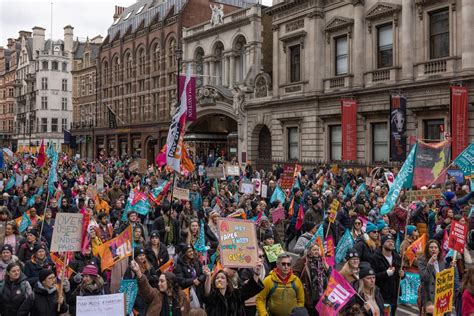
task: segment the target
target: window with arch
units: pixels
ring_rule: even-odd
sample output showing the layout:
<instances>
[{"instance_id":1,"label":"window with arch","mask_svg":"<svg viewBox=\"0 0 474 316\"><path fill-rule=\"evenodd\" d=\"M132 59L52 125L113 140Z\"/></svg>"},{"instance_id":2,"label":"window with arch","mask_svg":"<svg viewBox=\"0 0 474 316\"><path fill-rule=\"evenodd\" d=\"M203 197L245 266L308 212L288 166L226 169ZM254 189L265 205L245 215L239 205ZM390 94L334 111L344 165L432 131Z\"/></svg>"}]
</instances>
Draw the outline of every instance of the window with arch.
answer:
<instances>
[{"instance_id":1,"label":"window with arch","mask_svg":"<svg viewBox=\"0 0 474 316\"><path fill-rule=\"evenodd\" d=\"M146 59L145 50L142 48L140 48L137 53L138 65L139 75L141 75L145 74L146 63Z\"/></svg>"},{"instance_id":2,"label":"window with arch","mask_svg":"<svg viewBox=\"0 0 474 316\"><path fill-rule=\"evenodd\" d=\"M151 55L152 57L152 66L153 71L159 71L160 67L160 50L159 45L160 44L156 43L152 45Z\"/></svg>"},{"instance_id":3,"label":"window with arch","mask_svg":"<svg viewBox=\"0 0 474 316\"><path fill-rule=\"evenodd\" d=\"M109 69L108 66L108 62L106 61L104 61L102 67L102 81L105 86L108 82L107 78Z\"/></svg>"},{"instance_id":4,"label":"window with arch","mask_svg":"<svg viewBox=\"0 0 474 316\"><path fill-rule=\"evenodd\" d=\"M244 36L240 35L235 41L234 46L235 60L236 78L235 78L237 82L240 82L244 80L246 68L245 70L245 50L246 40Z\"/></svg>"},{"instance_id":5,"label":"window with arch","mask_svg":"<svg viewBox=\"0 0 474 316\"><path fill-rule=\"evenodd\" d=\"M113 81L116 82L120 80L120 62L118 56L115 56L113 60Z\"/></svg>"},{"instance_id":6,"label":"window with arch","mask_svg":"<svg viewBox=\"0 0 474 316\"><path fill-rule=\"evenodd\" d=\"M124 58L125 70L126 78L131 78L132 76L133 70L133 60L132 55L130 51L127 51Z\"/></svg>"},{"instance_id":7,"label":"window with arch","mask_svg":"<svg viewBox=\"0 0 474 316\"><path fill-rule=\"evenodd\" d=\"M214 49L215 65L215 73L211 75L215 76L213 81L214 81L216 85L222 85L223 67L223 55L224 47L222 42L217 42Z\"/></svg>"},{"instance_id":8,"label":"window with arch","mask_svg":"<svg viewBox=\"0 0 474 316\"><path fill-rule=\"evenodd\" d=\"M199 87L203 86L203 73L204 75L203 67L203 63L204 51L202 47L198 47L195 52L194 56L195 62L195 72L197 75L196 82L196 86Z\"/></svg>"},{"instance_id":9,"label":"window with arch","mask_svg":"<svg viewBox=\"0 0 474 316\"><path fill-rule=\"evenodd\" d=\"M172 37L169 41L167 50L168 64L171 67L175 67L176 65L176 60L175 55L177 46L176 44L176 40L173 38Z\"/></svg>"}]
</instances>

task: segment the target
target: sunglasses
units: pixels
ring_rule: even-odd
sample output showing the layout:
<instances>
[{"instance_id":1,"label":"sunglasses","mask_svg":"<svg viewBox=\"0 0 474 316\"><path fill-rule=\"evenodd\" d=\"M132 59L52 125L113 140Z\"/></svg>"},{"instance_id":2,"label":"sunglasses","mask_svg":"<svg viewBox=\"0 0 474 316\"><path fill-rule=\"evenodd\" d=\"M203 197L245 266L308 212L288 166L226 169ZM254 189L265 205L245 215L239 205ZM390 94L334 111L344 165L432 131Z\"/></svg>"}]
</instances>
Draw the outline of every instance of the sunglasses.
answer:
<instances>
[{"instance_id":1,"label":"sunglasses","mask_svg":"<svg viewBox=\"0 0 474 316\"><path fill-rule=\"evenodd\" d=\"M259 255L259 258L264 258L264 255Z\"/></svg>"},{"instance_id":2,"label":"sunglasses","mask_svg":"<svg viewBox=\"0 0 474 316\"><path fill-rule=\"evenodd\" d=\"M291 266L291 263L287 262L281 262L280 264L283 266L289 266L287 267Z\"/></svg>"},{"instance_id":3,"label":"sunglasses","mask_svg":"<svg viewBox=\"0 0 474 316\"><path fill-rule=\"evenodd\" d=\"M363 224L359 222L355 222L354 225L361 225Z\"/></svg>"}]
</instances>

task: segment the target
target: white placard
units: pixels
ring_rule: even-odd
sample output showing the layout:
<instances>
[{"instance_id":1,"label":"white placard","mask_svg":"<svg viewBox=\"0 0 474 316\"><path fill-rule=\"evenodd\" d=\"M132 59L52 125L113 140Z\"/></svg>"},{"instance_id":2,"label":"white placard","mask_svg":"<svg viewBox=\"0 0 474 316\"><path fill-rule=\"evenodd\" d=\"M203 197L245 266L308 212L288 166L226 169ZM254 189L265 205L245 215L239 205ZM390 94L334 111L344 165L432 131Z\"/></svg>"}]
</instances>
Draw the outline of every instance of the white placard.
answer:
<instances>
[{"instance_id":1,"label":"white placard","mask_svg":"<svg viewBox=\"0 0 474 316\"><path fill-rule=\"evenodd\" d=\"M173 197L178 199L181 200L189 200L189 189L182 188L176 187L174 187L173 192Z\"/></svg>"},{"instance_id":2,"label":"white placard","mask_svg":"<svg viewBox=\"0 0 474 316\"><path fill-rule=\"evenodd\" d=\"M81 250L82 228L83 214L65 213L57 213L53 232L50 252L58 252L79 251Z\"/></svg>"},{"instance_id":3,"label":"white placard","mask_svg":"<svg viewBox=\"0 0 474 316\"><path fill-rule=\"evenodd\" d=\"M254 184L254 188L255 192L256 195L260 195L261 193L261 180L259 179L252 179L252 183Z\"/></svg>"},{"instance_id":4,"label":"white placard","mask_svg":"<svg viewBox=\"0 0 474 316\"><path fill-rule=\"evenodd\" d=\"M249 183L241 182L240 187L240 192L244 194L253 194L254 192L254 185L253 183Z\"/></svg>"},{"instance_id":5,"label":"white placard","mask_svg":"<svg viewBox=\"0 0 474 316\"><path fill-rule=\"evenodd\" d=\"M240 167L237 165L227 165L226 167L227 175L230 176L240 176Z\"/></svg>"},{"instance_id":6,"label":"white placard","mask_svg":"<svg viewBox=\"0 0 474 316\"><path fill-rule=\"evenodd\" d=\"M102 174L97 174L96 177L97 190L99 191L103 191L104 189L104 175Z\"/></svg>"},{"instance_id":7,"label":"white placard","mask_svg":"<svg viewBox=\"0 0 474 316\"><path fill-rule=\"evenodd\" d=\"M267 198L268 186L269 185L263 184L262 183L261 190L261 197L263 198Z\"/></svg>"},{"instance_id":8,"label":"white placard","mask_svg":"<svg viewBox=\"0 0 474 316\"><path fill-rule=\"evenodd\" d=\"M124 293L120 293L116 294L105 295L89 296L77 296L76 307L76 316L91 316L120 315L125 315L125 302Z\"/></svg>"}]
</instances>

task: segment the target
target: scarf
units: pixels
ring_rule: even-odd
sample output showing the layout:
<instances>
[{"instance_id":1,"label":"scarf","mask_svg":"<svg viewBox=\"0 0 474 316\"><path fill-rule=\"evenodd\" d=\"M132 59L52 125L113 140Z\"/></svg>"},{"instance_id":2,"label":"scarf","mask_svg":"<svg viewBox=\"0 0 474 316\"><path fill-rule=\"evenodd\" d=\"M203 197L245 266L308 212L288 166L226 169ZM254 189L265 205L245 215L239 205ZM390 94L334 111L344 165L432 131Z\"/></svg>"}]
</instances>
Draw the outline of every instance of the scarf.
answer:
<instances>
[{"instance_id":1,"label":"scarf","mask_svg":"<svg viewBox=\"0 0 474 316\"><path fill-rule=\"evenodd\" d=\"M278 268L274 268L274 270L273 270L280 281L285 285L287 284L290 278L293 274L292 269L291 269L286 277L283 277L279 269Z\"/></svg>"},{"instance_id":2,"label":"scarf","mask_svg":"<svg viewBox=\"0 0 474 316\"><path fill-rule=\"evenodd\" d=\"M311 282L312 293L311 294L314 300L318 300L326 287L327 283L327 278L324 273L324 266L321 257L315 257L307 256L307 266L308 272Z\"/></svg>"}]
</instances>

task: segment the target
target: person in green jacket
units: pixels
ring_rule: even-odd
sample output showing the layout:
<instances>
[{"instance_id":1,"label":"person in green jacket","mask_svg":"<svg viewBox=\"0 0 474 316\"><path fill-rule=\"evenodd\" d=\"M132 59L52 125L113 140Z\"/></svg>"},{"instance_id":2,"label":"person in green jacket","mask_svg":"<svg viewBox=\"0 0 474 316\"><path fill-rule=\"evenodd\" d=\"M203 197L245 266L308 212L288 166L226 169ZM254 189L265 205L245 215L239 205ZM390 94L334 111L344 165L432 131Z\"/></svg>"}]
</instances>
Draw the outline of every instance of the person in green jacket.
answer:
<instances>
[{"instance_id":1,"label":"person in green jacket","mask_svg":"<svg viewBox=\"0 0 474 316\"><path fill-rule=\"evenodd\" d=\"M278 256L277 261L277 266L263 281L264 288L256 297L256 305L259 316L286 316L290 315L293 309L297 307L304 307L304 289L301 280L295 275L293 273L291 268L292 264L292 259L290 255L283 253Z\"/></svg>"}]
</instances>

